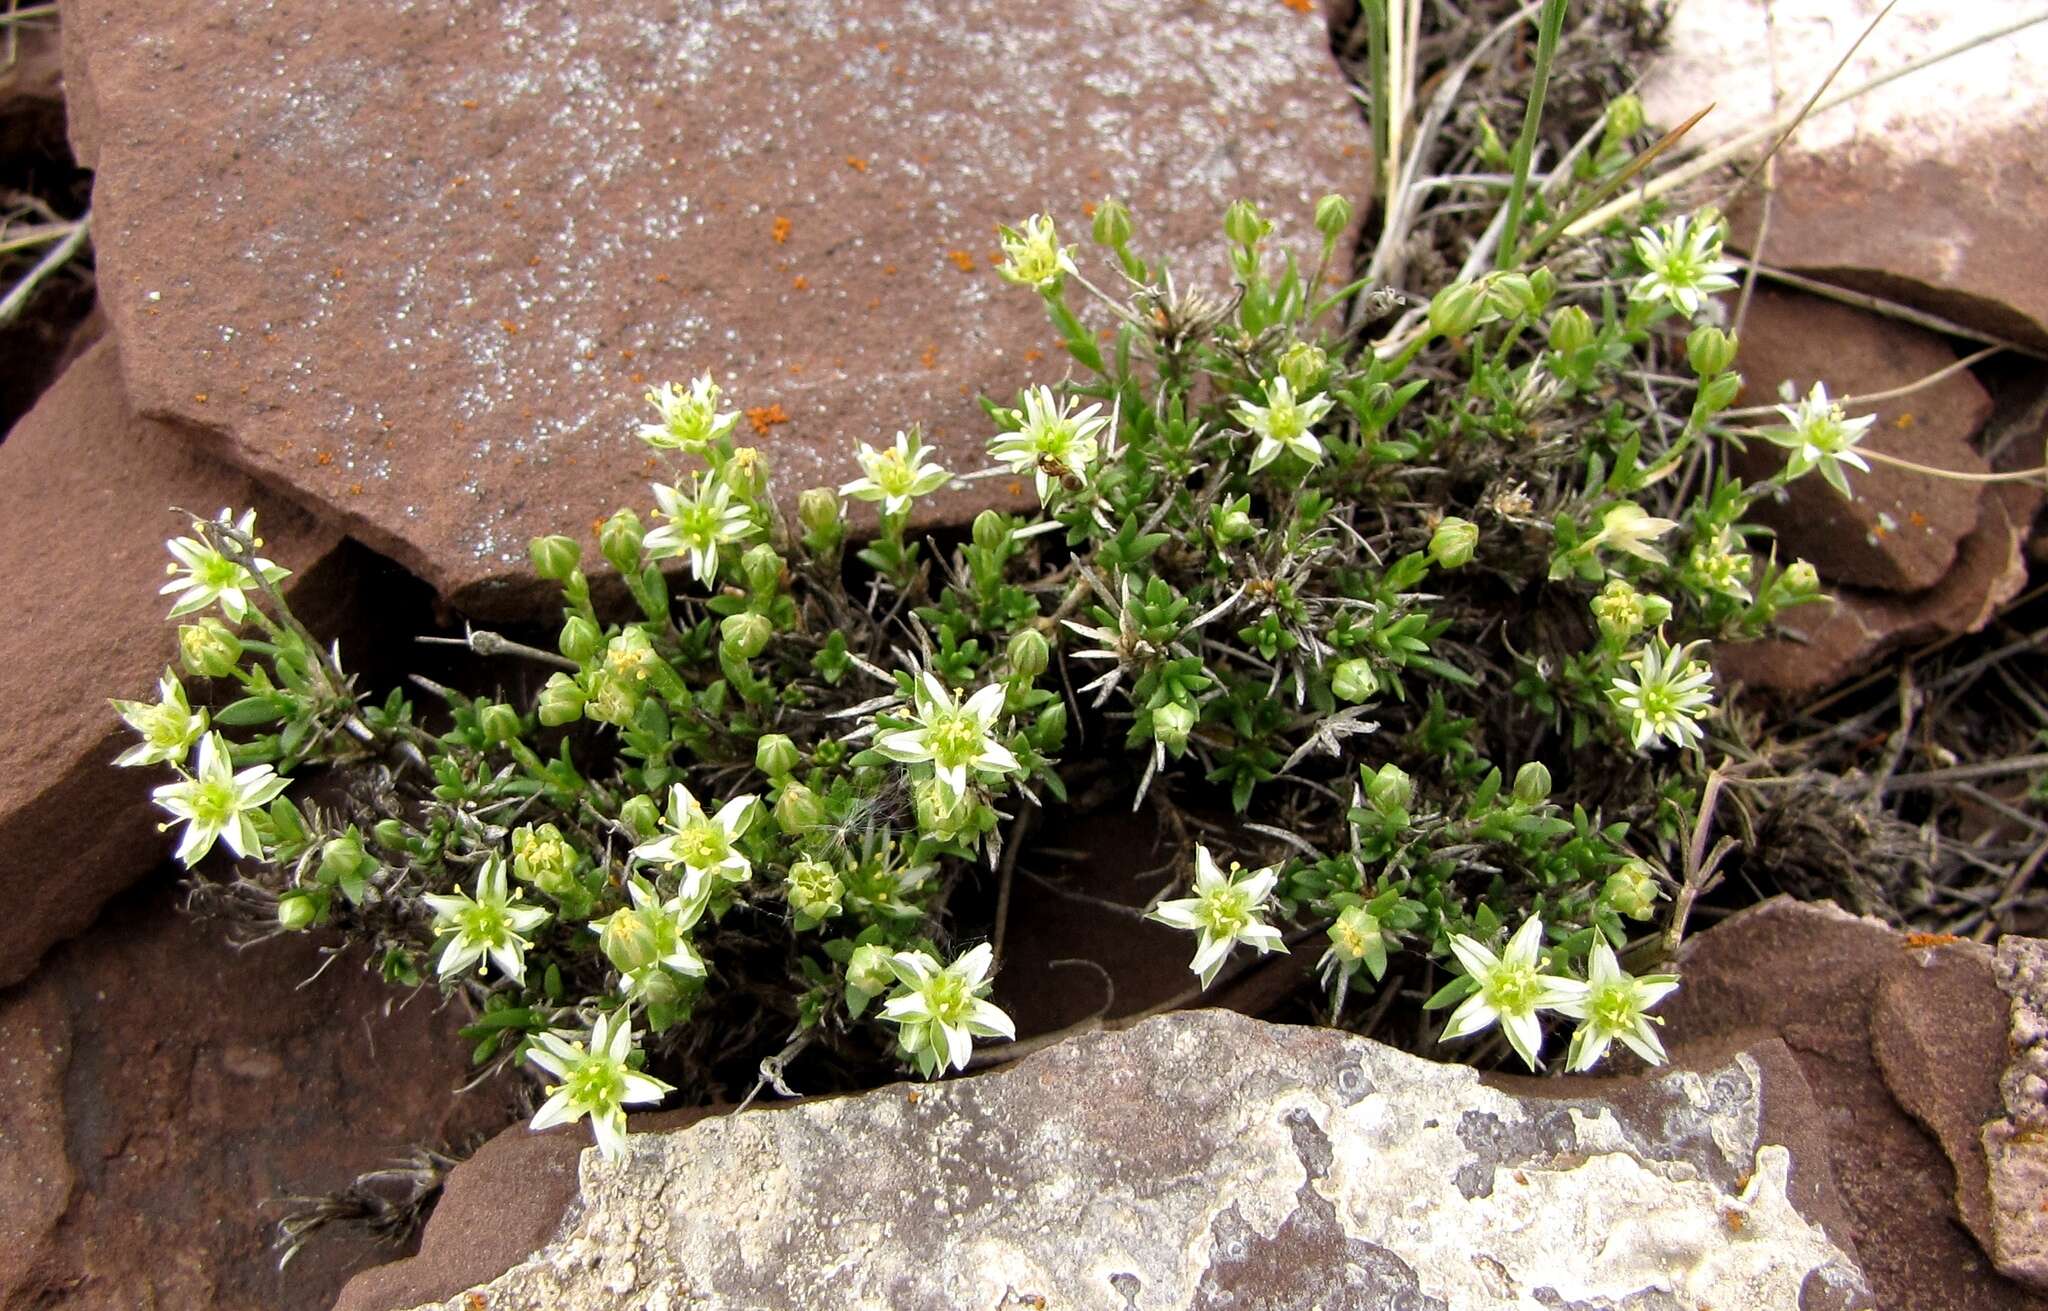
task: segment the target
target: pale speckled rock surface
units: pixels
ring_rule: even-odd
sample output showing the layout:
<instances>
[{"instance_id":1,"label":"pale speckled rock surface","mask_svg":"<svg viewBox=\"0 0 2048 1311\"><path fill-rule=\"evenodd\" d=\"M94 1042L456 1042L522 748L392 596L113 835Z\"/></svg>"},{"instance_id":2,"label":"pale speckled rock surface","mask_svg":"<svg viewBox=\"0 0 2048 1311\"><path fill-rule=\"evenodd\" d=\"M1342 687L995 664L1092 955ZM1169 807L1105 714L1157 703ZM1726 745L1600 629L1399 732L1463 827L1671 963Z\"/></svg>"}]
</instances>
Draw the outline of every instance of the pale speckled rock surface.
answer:
<instances>
[{"instance_id":1,"label":"pale speckled rock surface","mask_svg":"<svg viewBox=\"0 0 2048 1311\"><path fill-rule=\"evenodd\" d=\"M1993 1255L2001 1272L2040 1288L2048 1288L2048 1175L2048 940L2008 937L1999 943L1993 963L1998 983L2011 1001L2010 1049L2013 1057L2001 1080L2000 1090L2006 1114L1984 1127L1982 1140L1988 1164L1992 1205Z\"/></svg>"},{"instance_id":2,"label":"pale speckled rock surface","mask_svg":"<svg viewBox=\"0 0 2048 1311\"><path fill-rule=\"evenodd\" d=\"M1772 1102L1807 1096L1790 1058L1778 1044L1710 1069L1635 1083L1520 1084L1552 1095L1521 1095L1484 1084L1472 1069L1424 1061L1337 1031L1276 1027L1220 1012L1192 1012L1069 1041L989 1076L709 1120L680 1133L637 1135L617 1166L584 1154L580 1202L553 1243L478 1290L491 1311L717 1308L1314 1307L1548 1311L1698 1307L1851 1311L1871 1304L1854 1256L1829 1235L1833 1200L1825 1161L1793 1160ZM452 1311L476 1306L467 1291L444 1303Z\"/></svg>"},{"instance_id":3,"label":"pale speckled rock surface","mask_svg":"<svg viewBox=\"0 0 2048 1311\"><path fill-rule=\"evenodd\" d=\"M1318 194L1363 191L1369 168L1365 126L1330 52L1324 17L1273 0L969 2L465 3L134 5L115 0L64 0L63 15L75 145L97 172L94 233L101 291L141 408L190 427L264 480L287 486L475 614L544 609L524 554L531 535L580 529L622 504L646 509L651 461L633 437L649 383L713 372L740 407L759 409L783 493L854 476L852 446L921 420L955 472L980 468L986 423L972 392L1002 396L1061 374L1039 299L994 275L995 224L1054 212L1070 241L1086 241L1084 204L1118 194L1139 213L1139 246L1170 257L1185 280L1223 284L1220 213L1239 194L1259 201L1299 239ZM939 505L946 515L1025 493L995 482Z\"/></svg>"}]
</instances>

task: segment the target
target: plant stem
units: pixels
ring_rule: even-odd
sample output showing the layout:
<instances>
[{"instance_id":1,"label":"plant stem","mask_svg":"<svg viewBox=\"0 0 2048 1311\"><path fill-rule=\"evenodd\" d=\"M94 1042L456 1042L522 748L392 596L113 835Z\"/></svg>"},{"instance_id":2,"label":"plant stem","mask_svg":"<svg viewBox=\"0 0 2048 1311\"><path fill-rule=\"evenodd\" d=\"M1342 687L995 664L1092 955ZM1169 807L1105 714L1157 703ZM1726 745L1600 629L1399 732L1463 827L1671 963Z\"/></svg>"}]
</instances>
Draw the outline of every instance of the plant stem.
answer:
<instances>
[{"instance_id":1,"label":"plant stem","mask_svg":"<svg viewBox=\"0 0 2048 1311\"><path fill-rule=\"evenodd\" d=\"M1497 258L1497 268L1504 270L1516 267L1528 180L1536 140L1539 133L1548 80L1567 6L1567 0L1548 0L1538 20L1538 44L1524 121L1511 156L1513 174L1505 209L1505 226Z\"/></svg>"}]
</instances>

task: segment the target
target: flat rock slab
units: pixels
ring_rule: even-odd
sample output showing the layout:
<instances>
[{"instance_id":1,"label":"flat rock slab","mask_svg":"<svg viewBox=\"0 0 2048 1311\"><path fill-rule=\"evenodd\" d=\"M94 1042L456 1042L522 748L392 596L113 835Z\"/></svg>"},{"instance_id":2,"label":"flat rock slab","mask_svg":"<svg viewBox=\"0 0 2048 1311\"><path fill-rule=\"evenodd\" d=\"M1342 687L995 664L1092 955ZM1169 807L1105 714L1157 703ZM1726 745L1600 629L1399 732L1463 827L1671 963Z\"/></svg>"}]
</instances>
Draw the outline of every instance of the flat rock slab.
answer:
<instances>
[{"instance_id":1,"label":"flat rock slab","mask_svg":"<svg viewBox=\"0 0 2048 1311\"><path fill-rule=\"evenodd\" d=\"M1609 1309L1678 1305L1851 1310L1872 1304L1853 1256L1828 1233L1832 1196L1825 1165L1779 1137L1782 1121L1772 1103L1808 1097L1783 1048L1645 1082L1550 1085L1574 1096L1523 1096L1484 1084L1470 1068L1438 1065L1335 1031L1283 1028L1219 1012L1191 1012L1066 1042L985 1077L708 1120L682 1132L636 1135L619 1164L583 1155L579 1207L549 1246L445 1307L521 1311L619 1307L768 1308L1280 1307Z\"/></svg>"},{"instance_id":2,"label":"flat rock slab","mask_svg":"<svg viewBox=\"0 0 2048 1311\"><path fill-rule=\"evenodd\" d=\"M1186 278L1222 285L1221 208L1240 194L1287 220L1300 245L1317 194L1362 190L1370 169L1365 130L1312 7L1248 0L1165 7L1111 0L1049 0L1025 13L1001 3L810 3L499 5L141 7L112 0L64 0L63 13L75 145L97 172L94 233L101 288L141 408L202 433L238 464L309 499L473 614L541 609L524 555L531 535L586 527L621 504L645 508L652 463L633 435L649 384L711 371L756 419L782 495L852 476L852 445L921 420L956 473L981 467L986 422L973 398L1059 376L1038 298L995 277L996 224L1045 210L1085 245L1084 204L1116 194L1139 212L1141 247L1168 255ZM949 516L1026 491L996 482L937 506Z\"/></svg>"}]
</instances>

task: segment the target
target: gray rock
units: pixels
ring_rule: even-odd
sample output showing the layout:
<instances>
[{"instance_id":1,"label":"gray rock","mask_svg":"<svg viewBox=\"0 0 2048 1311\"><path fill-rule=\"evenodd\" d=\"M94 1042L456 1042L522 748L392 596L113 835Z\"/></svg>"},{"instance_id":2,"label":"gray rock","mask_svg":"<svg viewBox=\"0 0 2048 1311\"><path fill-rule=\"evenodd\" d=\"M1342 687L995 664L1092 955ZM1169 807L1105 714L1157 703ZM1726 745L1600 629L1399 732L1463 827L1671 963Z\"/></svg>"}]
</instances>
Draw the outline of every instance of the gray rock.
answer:
<instances>
[{"instance_id":1,"label":"gray rock","mask_svg":"<svg viewBox=\"0 0 2048 1311\"><path fill-rule=\"evenodd\" d=\"M1993 963L1999 985L2011 1000L2010 1062L1999 1084L2006 1114L1983 1128L1982 1141L1988 1165L1992 1210L1992 1254L2002 1274L2048 1289L2048 1165L2048 941L2008 936L1999 943Z\"/></svg>"},{"instance_id":2,"label":"gray rock","mask_svg":"<svg viewBox=\"0 0 2048 1311\"><path fill-rule=\"evenodd\" d=\"M952 1308L1079 1307L1553 1308L1864 1308L1871 1294L1838 1226L1825 1160L1776 1130L1817 1123L1806 1087L1781 1043L1734 1055L1718 1067L1642 1080L1489 1084L1470 1068L1431 1063L1337 1031L1277 1027L1213 1010L1155 1018L1124 1031L1076 1038L983 1077L708 1120L680 1132L637 1135L621 1163L583 1154L579 1197L554 1241L491 1281L441 1303L453 1311L805 1307Z\"/></svg>"}]
</instances>

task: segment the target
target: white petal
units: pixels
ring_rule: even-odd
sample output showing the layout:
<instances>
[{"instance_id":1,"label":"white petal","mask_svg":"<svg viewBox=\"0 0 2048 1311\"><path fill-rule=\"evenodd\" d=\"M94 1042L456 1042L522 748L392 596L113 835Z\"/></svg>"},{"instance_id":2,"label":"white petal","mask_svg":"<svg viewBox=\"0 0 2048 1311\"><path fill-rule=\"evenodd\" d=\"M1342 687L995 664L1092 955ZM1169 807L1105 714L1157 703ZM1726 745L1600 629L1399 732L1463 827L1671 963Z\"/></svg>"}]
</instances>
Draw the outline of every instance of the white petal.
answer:
<instances>
[{"instance_id":1,"label":"white petal","mask_svg":"<svg viewBox=\"0 0 2048 1311\"><path fill-rule=\"evenodd\" d=\"M536 1131L543 1130L560 1124L572 1122L582 1117L583 1112L572 1106L568 1092L564 1089L555 1093L539 1109L530 1123L530 1129Z\"/></svg>"},{"instance_id":2,"label":"white petal","mask_svg":"<svg viewBox=\"0 0 2048 1311\"><path fill-rule=\"evenodd\" d=\"M1015 1022L1003 1011L988 1001L976 999L970 1006L969 1023L985 1031L985 1036L999 1036L1010 1039L1015 1039Z\"/></svg>"},{"instance_id":3,"label":"white petal","mask_svg":"<svg viewBox=\"0 0 2048 1311\"><path fill-rule=\"evenodd\" d=\"M963 1026L941 1026L940 1030L946 1040L950 1065L963 1071L967 1068L972 1055L973 1044L971 1036Z\"/></svg>"},{"instance_id":4,"label":"white petal","mask_svg":"<svg viewBox=\"0 0 2048 1311\"><path fill-rule=\"evenodd\" d=\"M956 960L949 971L966 980L971 989L983 982L992 963L993 949L990 943L984 942L971 949Z\"/></svg>"},{"instance_id":5,"label":"white petal","mask_svg":"<svg viewBox=\"0 0 2048 1311\"><path fill-rule=\"evenodd\" d=\"M1454 1010L1439 1040L1448 1041L1463 1038L1486 1028L1499 1018L1498 1013L1486 1001L1483 994L1475 994L1469 997Z\"/></svg>"},{"instance_id":6,"label":"white petal","mask_svg":"<svg viewBox=\"0 0 2048 1311\"><path fill-rule=\"evenodd\" d=\"M638 1072L627 1072L624 1077L624 1091L621 1099L626 1103L636 1105L658 1103L665 1097L668 1087L659 1081Z\"/></svg>"}]
</instances>

